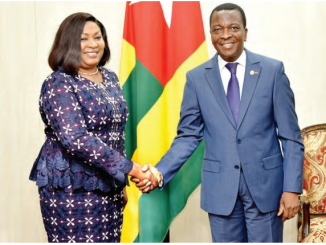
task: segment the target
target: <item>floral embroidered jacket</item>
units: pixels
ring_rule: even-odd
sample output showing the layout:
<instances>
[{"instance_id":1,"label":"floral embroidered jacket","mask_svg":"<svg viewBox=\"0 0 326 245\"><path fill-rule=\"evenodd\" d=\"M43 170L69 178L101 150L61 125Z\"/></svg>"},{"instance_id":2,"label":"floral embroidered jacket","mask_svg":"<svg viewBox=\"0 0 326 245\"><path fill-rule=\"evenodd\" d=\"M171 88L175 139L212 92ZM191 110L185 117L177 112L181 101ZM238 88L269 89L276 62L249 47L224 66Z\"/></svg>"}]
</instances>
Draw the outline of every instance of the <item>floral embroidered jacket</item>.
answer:
<instances>
[{"instance_id":1,"label":"floral embroidered jacket","mask_svg":"<svg viewBox=\"0 0 326 245\"><path fill-rule=\"evenodd\" d=\"M127 104L123 97L119 81L115 73L103 67L98 67L103 75L103 84L98 84L78 75L70 76L61 69L57 70L47 77L42 86L39 103L41 116L45 126L46 140L35 162L30 175L30 179L35 181L39 187L47 185L65 188L71 185L75 189L83 187L88 191L99 189L106 192L114 188L123 188L128 182L127 173L132 169L132 162L125 157L124 136L124 129L128 114Z\"/></svg>"}]
</instances>

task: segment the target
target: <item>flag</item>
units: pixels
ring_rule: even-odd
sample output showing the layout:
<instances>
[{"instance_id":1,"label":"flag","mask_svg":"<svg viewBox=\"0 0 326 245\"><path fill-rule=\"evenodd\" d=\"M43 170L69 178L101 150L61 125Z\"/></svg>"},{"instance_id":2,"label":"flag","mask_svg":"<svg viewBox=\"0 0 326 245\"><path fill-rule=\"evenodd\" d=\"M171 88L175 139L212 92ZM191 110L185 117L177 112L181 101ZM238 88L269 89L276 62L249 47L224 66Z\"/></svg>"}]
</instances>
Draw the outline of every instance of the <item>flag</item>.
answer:
<instances>
[{"instance_id":1,"label":"flag","mask_svg":"<svg viewBox=\"0 0 326 245\"><path fill-rule=\"evenodd\" d=\"M125 142L127 157L142 165L149 163L155 166L170 147L175 136L180 115L180 111L186 77L186 72L208 60L207 48L206 44L201 11L199 2L161 2L148 1L144 2L127 2L126 6L119 78L129 111L129 115L126 127ZM189 196L200 183L200 177L204 146L202 142L192 156L183 166L173 180L162 190L157 189L148 194L142 194L132 182L127 189L128 203L124 211L124 215L121 242L162 242L172 221L184 207Z\"/></svg>"}]
</instances>

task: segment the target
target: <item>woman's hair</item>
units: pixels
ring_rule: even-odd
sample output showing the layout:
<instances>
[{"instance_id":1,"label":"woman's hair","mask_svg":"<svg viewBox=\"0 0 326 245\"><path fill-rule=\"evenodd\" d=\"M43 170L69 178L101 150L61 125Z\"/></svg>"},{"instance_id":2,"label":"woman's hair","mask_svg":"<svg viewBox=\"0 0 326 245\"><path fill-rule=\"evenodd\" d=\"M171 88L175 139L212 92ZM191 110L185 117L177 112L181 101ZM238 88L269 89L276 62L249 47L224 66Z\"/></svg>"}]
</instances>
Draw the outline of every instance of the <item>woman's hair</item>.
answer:
<instances>
[{"instance_id":1,"label":"woman's hair","mask_svg":"<svg viewBox=\"0 0 326 245\"><path fill-rule=\"evenodd\" d=\"M56 34L48 59L49 66L55 71L62 67L67 74L75 75L80 67L81 45L81 37L86 21L92 21L98 25L101 31L105 46L103 55L98 65L103 67L110 58L110 51L108 43L107 38L106 30L102 23L93 16L87 13L80 12L71 15L66 18L61 24Z\"/></svg>"}]
</instances>

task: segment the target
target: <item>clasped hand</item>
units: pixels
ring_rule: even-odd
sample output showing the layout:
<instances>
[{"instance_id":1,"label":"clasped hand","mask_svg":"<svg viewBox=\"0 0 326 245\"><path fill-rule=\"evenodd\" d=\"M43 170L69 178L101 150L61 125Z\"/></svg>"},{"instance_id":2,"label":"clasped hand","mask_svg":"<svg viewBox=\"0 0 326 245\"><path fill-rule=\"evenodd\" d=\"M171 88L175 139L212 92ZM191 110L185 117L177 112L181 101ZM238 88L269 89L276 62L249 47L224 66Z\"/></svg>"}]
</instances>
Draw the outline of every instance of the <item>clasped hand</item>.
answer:
<instances>
[{"instance_id":1,"label":"clasped hand","mask_svg":"<svg viewBox=\"0 0 326 245\"><path fill-rule=\"evenodd\" d=\"M147 164L142 167L142 166L136 163L135 162L132 171L128 174L132 176L130 180L135 183L137 188L143 193L149 193L157 187L162 178L162 176L160 172L154 167L150 164Z\"/></svg>"}]
</instances>

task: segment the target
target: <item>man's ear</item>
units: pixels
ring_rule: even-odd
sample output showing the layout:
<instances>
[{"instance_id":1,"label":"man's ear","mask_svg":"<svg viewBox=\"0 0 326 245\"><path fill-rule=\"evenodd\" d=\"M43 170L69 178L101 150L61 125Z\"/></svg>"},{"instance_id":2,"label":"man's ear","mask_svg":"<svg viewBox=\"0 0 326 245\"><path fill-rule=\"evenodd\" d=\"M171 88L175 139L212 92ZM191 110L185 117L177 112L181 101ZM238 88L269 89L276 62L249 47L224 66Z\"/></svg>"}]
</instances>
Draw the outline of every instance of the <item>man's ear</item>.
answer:
<instances>
[{"instance_id":1,"label":"man's ear","mask_svg":"<svg viewBox=\"0 0 326 245\"><path fill-rule=\"evenodd\" d=\"M247 36L248 30L249 29L245 28L244 41L247 41Z\"/></svg>"}]
</instances>

